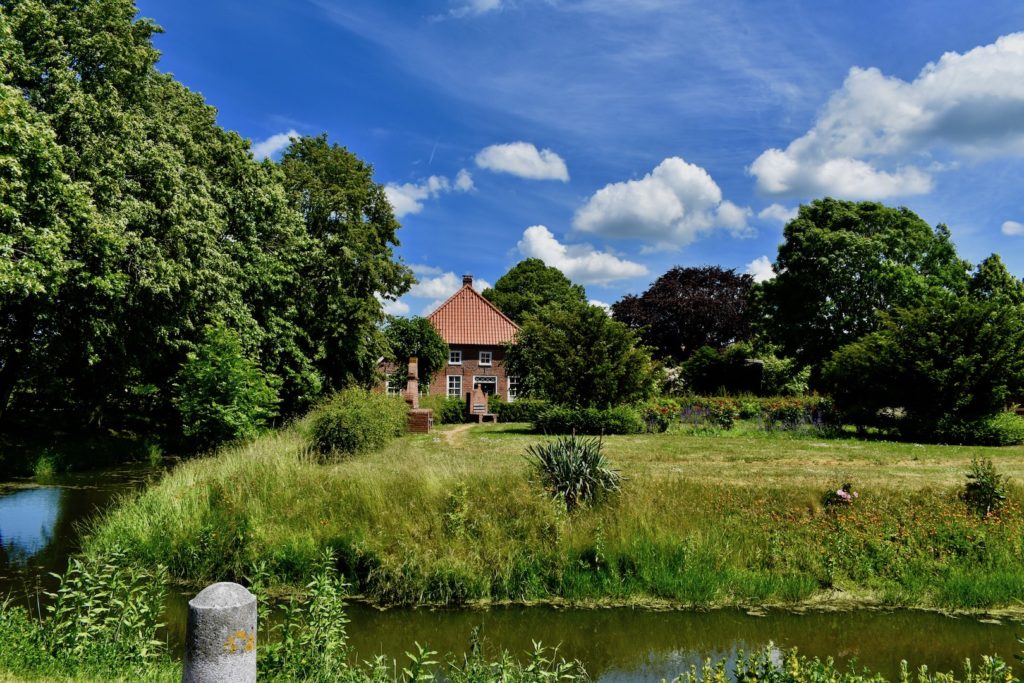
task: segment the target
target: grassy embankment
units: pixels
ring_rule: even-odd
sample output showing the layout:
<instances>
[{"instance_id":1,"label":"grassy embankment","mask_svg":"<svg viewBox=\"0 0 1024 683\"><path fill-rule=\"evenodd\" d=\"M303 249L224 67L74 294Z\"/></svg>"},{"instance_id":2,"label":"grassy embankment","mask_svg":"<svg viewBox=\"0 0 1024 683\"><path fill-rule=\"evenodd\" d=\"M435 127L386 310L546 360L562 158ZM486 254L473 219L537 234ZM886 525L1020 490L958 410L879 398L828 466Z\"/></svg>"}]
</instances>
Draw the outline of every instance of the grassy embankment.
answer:
<instances>
[{"instance_id":1,"label":"grassy embankment","mask_svg":"<svg viewBox=\"0 0 1024 683\"><path fill-rule=\"evenodd\" d=\"M605 438L606 453L627 479L617 499L570 514L541 493L522 454L526 446L541 439L517 425L441 428L430 434L405 436L381 451L323 465L310 455L300 425L208 458L185 463L144 493L120 506L95 528L87 546L90 553L121 546L135 562L167 564L173 577L193 583L245 577L259 561L281 584L299 585L309 578L321 548L333 546L354 593L382 603L464 603L478 601L552 601L693 606L794 604L907 606L952 609L1018 609L1024 596L1024 489L1012 484L1007 505L999 518L980 519L957 498L972 455L988 456L1016 483L1024 482L1024 447L996 449L920 445L756 433L750 429L705 436L679 433ZM822 509L821 495L849 480L861 496L847 509Z\"/></svg>"}]
</instances>

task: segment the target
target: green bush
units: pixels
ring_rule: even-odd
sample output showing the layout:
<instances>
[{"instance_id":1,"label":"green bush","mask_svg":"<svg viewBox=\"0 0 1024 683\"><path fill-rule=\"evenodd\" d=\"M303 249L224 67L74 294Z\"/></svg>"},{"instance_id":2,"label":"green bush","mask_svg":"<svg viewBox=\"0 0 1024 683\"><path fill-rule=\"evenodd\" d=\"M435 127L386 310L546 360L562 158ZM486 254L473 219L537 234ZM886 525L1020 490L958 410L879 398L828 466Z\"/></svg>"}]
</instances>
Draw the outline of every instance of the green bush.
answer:
<instances>
[{"instance_id":1,"label":"green bush","mask_svg":"<svg viewBox=\"0 0 1024 683\"><path fill-rule=\"evenodd\" d=\"M540 399L520 398L509 403L496 396L491 396L489 400L489 411L498 415L499 422L534 422L541 412L549 408L551 404L547 401Z\"/></svg>"},{"instance_id":2,"label":"green bush","mask_svg":"<svg viewBox=\"0 0 1024 683\"><path fill-rule=\"evenodd\" d=\"M208 448L224 442L255 436L277 412L279 382L275 376L263 374L259 364L244 354L239 336L234 330L219 326L207 328L202 342L196 351L189 353L177 377L174 404L180 414L183 432L197 447Z\"/></svg>"},{"instance_id":3,"label":"green bush","mask_svg":"<svg viewBox=\"0 0 1024 683\"><path fill-rule=\"evenodd\" d=\"M645 426L645 431L649 433L658 433L665 432L674 420L678 418L680 411L680 404L675 400L666 398L662 398L657 400L653 401L642 407L643 419Z\"/></svg>"},{"instance_id":4,"label":"green bush","mask_svg":"<svg viewBox=\"0 0 1024 683\"><path fill-rule=\"evenodd\" d=\"M735 420L739 418L740 411L738 402L730 398L687 397L679 400L680 406L680 419L683 423L693 427L709 427L728 430L734 426Z\"/></svg>"},{"instance_id":5,"label":"green bush","mask_svg":"<svg viewBox=\"0 0 1024 683\"><path fill-rule=\"evenodd\" d=\"M936 429L935 439L941 442L990 446L1004 446L1024 444L1024 417L1008 411L971 421L963 421L952 419L941 420Z\"/></svg>"},{"instance_id":6,"label":"green bush","mask_svg":"<svg viewBox=\"0 0 1024 683\"><path fill-rule=\"evenodd\" d=\"M582 503L595 503L606 495L616 493L620 490L621 475L610 466L602 451L601 439L571 435L548 442L529 446L526 450L527 458L534 466L541 481L552 497L565 503L567 510L571 512Z\"/></svg>"},{"instance_id":7,"label":"green bush","mask_svg":"<svg viewBox=\"0 0 1024 683\"><path fill-rule=\"evenodd\" d=\"M961 496L969 508L974 512L982 516L997 513L1006 501L1007 485L1006 477L997 472L991 459L984 459L974 458L966 474L967 482Z\"/></svg>"},{"instance_id":8,"label":"green bush","mask_svg":"<svg viewBox=\"0 0 1024 683\"><path fill-rule=\"evenodd\" d=\"M310 427L311 437L317 449L324 455L339 454L343 455L360 453L381 448L391 440L405 432L407 407L402 399L353 387L337 393L315 411Z\"/></svg>"},{"instance_id":9,"label":"green bush","mask_svg":"<svg viewBox=\"0 0 1024 683\"><path fill-rule=\"evenodd\" d=\"M444 424L460 424L468 421L468 415L465 401L459 398L437 395L421 397L420 402L420 408L434 410L434 423L439 425Z\"/></svg>"},{"instance_id":10,"label":"green bush","mask_svg":"<svg viewBox=\"0 0 1024 683\"><path fill-rule=\"evenodd\" d=\"M533 423L533 431L551 434L587 434L591 435L610 434L638 434L645 432L645 423L637 409L627 406L622 406L606 409L573 407L567 406L551 406L538 414Z\"/></svg>"},{"instance_id":11,"label":"green bush","mask_svg":"<svg viewBox=\"0 0 1024 683\"><path fill-rule=\"evenodd\" d=\"M833 429L840 424L840 418L831 400L824 397L811 396L807 397L781 397L762 400L760 418L766 431L793 431L806 427L812 427L821 430Z\"/></svg>"}]
</instances>

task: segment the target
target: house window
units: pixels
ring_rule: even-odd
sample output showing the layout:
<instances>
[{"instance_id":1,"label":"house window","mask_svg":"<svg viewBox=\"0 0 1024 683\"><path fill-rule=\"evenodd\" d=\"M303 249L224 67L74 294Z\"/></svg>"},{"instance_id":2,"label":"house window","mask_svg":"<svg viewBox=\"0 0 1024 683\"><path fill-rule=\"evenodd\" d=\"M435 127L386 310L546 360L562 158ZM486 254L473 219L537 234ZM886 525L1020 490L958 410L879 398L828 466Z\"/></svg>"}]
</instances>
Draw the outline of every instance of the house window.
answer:
<instances>
[{"instance_id":1,"label":"house window","mask_svg":"<svg viewBox=\"0 0 1024 683\"><path fill-rule=\"evenodd\" d=\"M462 398L462 377L459 375L448 375L448 397Z\"/></svg>"},{"instance_id":2,"label":"house window","mask_svg":"<svg viewBox=\"0 0 1024 683\"><path fill-rule=\"evenodd\" d=\"M386 383L386 394L389 396L397 396L401 394L401 388L398 382L394 378L389 378Z\"/></svg>"},{"instance_id":3,"label":"house window","mask_svg":"<svg viewBox=\"0 0 1024 683\"><path fill-rule=\"evenodd\" d=\"M497 376L474 376L473 381L474 387L479 387L483 392L485 394L489 396L497 393Z\"/></svg>"},{"instance_id":4,"label":"house window","mask_svg":"<svg viewBox=\"0 0 1024 683\"><path fill-rule=\"evenodd\" d=\"M514 401L517 397L519 392L519 382L518 377L511 377L511 376L507 378L508 388L508 401L510 402Z\"/></svg>"},{"instance_id":5,"label":"house window","mask_svg":"<svg viewBox=\"0 0 1024 683\"><path fill-rule=\"evenodd\" d=\"M449 365L462 365L462 350L450 350L449 357Z\"/></svg>"},{"instance_id":6,"label":"house window","mask_svg":"<svg viewBox=\"0 0 1024 683\"><path fill-rule=\"evenodd\" d=\"M479 351L479 366L492 366L492 351Z\"/></svg>"}]
</instances>

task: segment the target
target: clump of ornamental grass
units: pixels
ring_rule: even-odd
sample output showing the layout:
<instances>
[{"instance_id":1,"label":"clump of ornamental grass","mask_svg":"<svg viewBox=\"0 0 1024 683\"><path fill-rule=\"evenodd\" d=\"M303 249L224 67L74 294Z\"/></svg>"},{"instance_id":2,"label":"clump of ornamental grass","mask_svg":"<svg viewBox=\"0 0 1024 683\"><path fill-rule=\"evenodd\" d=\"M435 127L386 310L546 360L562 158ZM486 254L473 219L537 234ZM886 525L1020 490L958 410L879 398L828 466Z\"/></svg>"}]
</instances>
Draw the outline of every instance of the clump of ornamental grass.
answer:
<instances>
[{"instance_id":1,"label":"clump of ornamental grass","mask_svg":"<svg viewBox=\"0 0 1024 683\"><path fill-rule=\"evenodd\" d=\"M611 467L602 451L603 445L601 438L578 436L574 434L548 442L527 446L526 457L532 463L541 482L554 499L564 502L567 511L572 512L581 504L592 504L606 496L619 492L622 478L619 472Z\"/></svg>"}]
</instances>

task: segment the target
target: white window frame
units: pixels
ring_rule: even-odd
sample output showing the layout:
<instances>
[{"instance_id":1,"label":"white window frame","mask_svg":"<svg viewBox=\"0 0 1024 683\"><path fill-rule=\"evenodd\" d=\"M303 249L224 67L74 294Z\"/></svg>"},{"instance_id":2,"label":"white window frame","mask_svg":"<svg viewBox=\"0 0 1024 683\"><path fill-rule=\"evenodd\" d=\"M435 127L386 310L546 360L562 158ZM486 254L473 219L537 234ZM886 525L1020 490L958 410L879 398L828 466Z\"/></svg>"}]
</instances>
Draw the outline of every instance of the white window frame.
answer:
<instances>
[{"instance_id":1,"label":"white window frame","mask_svg":"<svg viewBox=\"0 0 1024 683\"><path fill-rule=\"evenodd\" d=\"M446 389L448 397L462 398L463 394L462 385L462 375L448 375ZM458 385L457 393L453 393L453 379L457 380L456 384Z\"/></svg>"},{"instance_id":2,"label":"white window frame","mask_svg":"<svg viewBox=\"0 0 1024 683\"><path fill-rule=\"evenodd\" d=\"M462 350L450 350L449 354L449 358L448 365L462 365L463 359L463 354Z\"/></svg>"},{"instance_id":3,"label":"white window frame","mask_svg":"<svg viewBox=\"0 0 1024 683\"><path fill-rule=\"evenodd\" d=\"M499 383L497 375L483 375L479 376L475 375L473 377L473 382L472 386L475 388L478 384L481 384L480 380L493 380L494 387L495 389L494 394L500 396L499 391ZM487 383L489 384L492 382L488 381Z\"/></svg>"},{"instance_id":4,"label":"white window frame","mask_svg":"<svg viewBox=\"0 0 1024 683\"><path fill-rule=\"evenodd\" d=\"M391 397L398 396L402 395L402 388L398 382L394 380L390 379L386 379L385 384L386 382L386 395Z\"/></svg>"},{"instance_id":5,"label":"white window frame","mask_svg":"<svg viewBox=\"0 0 1024 683\"><path fill-rule=\"evenodd\" d=\"M479 366L492 366L493 362L493 351L479 351ZM484 359L486 355L486 362Z\"/></svg>"},{"instance_id":6,"label":"white window frame","mask_svg":"<svg viewBox=\"0 0 1024 683\"><path fill-rule=\"evenodd\" d=\"M507 387L506 390L508 403L516 400L519 392L519 378L514 376L510 376L506 378Z\"/></svg>"}]
</instances>

